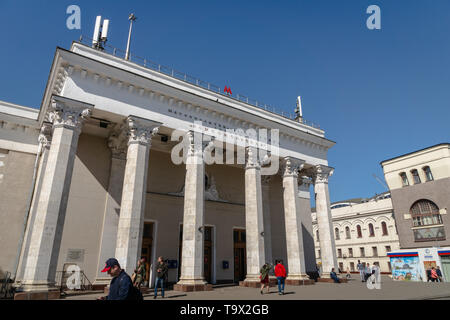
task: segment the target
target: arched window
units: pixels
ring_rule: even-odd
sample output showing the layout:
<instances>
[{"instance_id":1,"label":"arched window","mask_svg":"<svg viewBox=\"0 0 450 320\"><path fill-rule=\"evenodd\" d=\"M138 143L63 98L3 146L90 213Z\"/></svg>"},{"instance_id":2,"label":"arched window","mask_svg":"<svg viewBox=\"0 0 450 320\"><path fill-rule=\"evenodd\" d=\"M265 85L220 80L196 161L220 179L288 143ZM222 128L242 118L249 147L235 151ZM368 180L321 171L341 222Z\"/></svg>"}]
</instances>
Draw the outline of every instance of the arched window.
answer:
<instances>
[{"instance_id":1,"label":"arched window","mask_svg":"<svg viewBox=\"0 0 450 320\"><path fill-rule=\"evenodd\" d=\"M413 177L414 184L420 184L421 182L421 181L418 171L416 169L412 169L414 170L411 170L411 173Z\"/></svg>"},{"instance_id":2,"label":"arched window","mask_svg":"<svg viewBox=\"0 0 450 320\"><path fill-rule=\"evenodd\" d=\"M388 231L386 222L382 222L381 224L382 230L382 234L383 236L388 235Z\"/></svg>"},{"instance_id":3,"label":"arched window","mask_svg":"<svg viewBox=\"0 0 450 320\"><path fill-rule=\"evenodd\" d=\"M320 231L316 230L316 237L317 241L321 240L319 238L319 232Z\"/></svg>"},{"instance_id":4,"label":"arched window","mask_svg":"<svg viewBox=\"0 0 450 320\"><path fill-rule=\"evenodd\" d=\"M336 240L340 240L339 231L339 229L337 228L335 228L335 238Z\"/></svg>"},{"instance_id":5,"label":"arched window","mask_svg":"<svg viewBox=\"0 0 450 320\"><path fill-rule=\"evenodd\" d=\"M408 186L409 184L409 182L405 172L402 172L398 175L400 175L402 182L402 186Z\"/></svg>"},{"instance_id":6,"label":"arched window","mask_svg":"<svg viewBox=\"0 0 450 320\"><path fill-rule=\"evenodd\" d=\"M369 235L370 237L374 237L375 235L374 228L372 223L370 223L369 226Z\"/></svg>"},{"instance_id":7,"label":"arched window","mask_svg":"<svg viewBox=\"0 0 450 320\"><path fill-rule=\"evenodd\" d=\"M359 225L357 225L357 236L358 238L362 238L362 233L361 226Z\"/></svg>"},{"instance_id":8,"label":"arched window","mask_svg":"<svg viewBox=\"0 0 450 320\"><path fill-rule=\"evenodd\" d=\"M426 177L426 180L429 181L433 181L433 176L431 170L429 166L426 166L422 168Z\"/></svg>"},{"instance_id":9,"label":"arched window","mask_svg":"<svg viewBox=\"0 0 450 320\"><path fill-rule=\"evenodd\" d=\"M346 235L346 239L351 239L350 227L349 229L348 225L345 229Z\"/></svg>"},{"instance_id":10,"label":"arched window","mask_svg":"<svg viewBox=\"0 0 450 320\"><path fill-rule=\"evenodd\" d=\"M442 220L441 216L439 212L439 208L432 201L426 200L420 200L415 202L411 208L410 212L414 222L414 226L420 226L431 225L442 224Z\"/></svg>"}]
</instances>

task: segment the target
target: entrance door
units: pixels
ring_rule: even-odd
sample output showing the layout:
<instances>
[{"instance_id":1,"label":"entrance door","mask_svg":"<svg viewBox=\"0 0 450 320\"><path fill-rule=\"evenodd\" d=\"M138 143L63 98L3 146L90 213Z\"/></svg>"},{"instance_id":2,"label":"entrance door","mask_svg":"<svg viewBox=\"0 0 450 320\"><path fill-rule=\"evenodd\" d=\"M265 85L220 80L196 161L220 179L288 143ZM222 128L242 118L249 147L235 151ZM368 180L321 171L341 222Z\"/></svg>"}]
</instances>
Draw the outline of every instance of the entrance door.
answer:
<instances>
[{"instance_id":1,"label":"entrance door","mask_svg":"<svg viewBox=\"0 0 450 320\"><path fill-rule=\"evenodd\" d=\"M145 261L146 267L146 272L144 282L145 280L148 284L150 280L150 268L152 260L152 256L153 234L153 222L145 222L144 225L143 240L142 244L141 257L146 259L146 263Z\"/></svg>"},{"instance_id":2,"label":"entrance door","mask_svg":"<svg viewBox=\"0 0 450 320\"><path fill-rule=\"evenodd\" d=\"M203 275L206 282L211 283L212 279L212 272L213 242L212 243L213 235L213 228L206 226L204 229L204 271ZM182 249L183 229L183 225L180 226L179 241L179 255L178 276L179 280L181 275L182 253Z\"/></svg>"},{"instance_id":3,"label":"entrance door","mask_svg":"<svg viewBox=\"0 0 450 320\"><path fill-rule=\"evenodd\" d=\"M441 256L442 270L443 277L445 282L450 282L450 256Z\"/></svg>"},{"instance_id":4,"label":"entrance door","mask_svg":"<svg viewBox=\"0 0 450 320\"><path fill-rule=\"evenodd\" d=\"M245 230L241 229L236 229L233 231L234 249L234 282L244 281L246 274L246 235Z\"/></svg>"}]
</instances>

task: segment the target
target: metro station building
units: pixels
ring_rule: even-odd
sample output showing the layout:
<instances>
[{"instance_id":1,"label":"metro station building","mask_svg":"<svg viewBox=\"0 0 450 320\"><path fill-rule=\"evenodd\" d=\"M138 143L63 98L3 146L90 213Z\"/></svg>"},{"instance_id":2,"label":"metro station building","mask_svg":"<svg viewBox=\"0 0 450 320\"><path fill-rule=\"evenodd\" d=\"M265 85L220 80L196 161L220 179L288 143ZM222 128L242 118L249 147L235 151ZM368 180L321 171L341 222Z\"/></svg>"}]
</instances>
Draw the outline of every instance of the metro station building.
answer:
<instances>
[{"instance_id":1,"label":"metro station building","mask_svg":"<svg viewBox=\"0 0 450 320\"><path fill-rule=\"evenodd\" d=\"M78 42L74 42L69 50L57 48L39 110L0 101L0 238L2 245L0 272L10 272L18 289L27 292L44 292L54 289L57 274L76 264L93 285L104 286L110 282L109 275L100 272L108 258L115 257L130 275L140 257L146 257L149 266L146 278L150 287L154 284L156 259L162 255L169 263L169 281L177 284L177 290L208 290L211 284L241 281L241 285L256 285L259 281L259 270L264 263L282 259L288 270L288 283L299 284L316 268L311 215L310 188L314 189L322 266L325 277L337 263L330 209L328 179L334 169L328 166L327 152L335 143L327 139L323 130L306 122L302 118L292 119L267 110L256 102L223 93L220 89L157 65L141 64ZM279 154L268 158L280 168L270 176L263 173L268 159L262 158L249 147L244 146L245 164L206 164L203 160L205 145L193 143L195 121L200 121L204 129L203 134L218 141L228 129L279 131ZM188 149L184 154L185 163L177 164L171 160L172 150L180 141L172 141L174 130L182 132ZM235 140L248 141L248 137L242 136ZM228 152L227 156L235 158L236 154Z\"/></svg>"}]
</instances>

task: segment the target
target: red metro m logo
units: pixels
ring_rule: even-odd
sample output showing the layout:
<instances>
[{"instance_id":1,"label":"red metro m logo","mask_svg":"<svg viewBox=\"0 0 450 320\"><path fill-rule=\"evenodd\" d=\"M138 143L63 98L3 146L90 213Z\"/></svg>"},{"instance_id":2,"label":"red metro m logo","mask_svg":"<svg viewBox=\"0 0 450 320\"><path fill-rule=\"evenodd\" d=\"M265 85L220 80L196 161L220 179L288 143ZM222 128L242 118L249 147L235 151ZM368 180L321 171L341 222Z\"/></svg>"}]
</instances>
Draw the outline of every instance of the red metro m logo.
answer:
<instances>
[{"instance_id":1,"label":"red metro m logo","mask_svg":"<svg viewBox=\"0 0 450 320\"><path fill-rule=\"evenodd\" d=\"M231 88L230 88L226 86L225 85L224 92L229 94L232 95L232 93Z\"/></svg>"}]
</instances>

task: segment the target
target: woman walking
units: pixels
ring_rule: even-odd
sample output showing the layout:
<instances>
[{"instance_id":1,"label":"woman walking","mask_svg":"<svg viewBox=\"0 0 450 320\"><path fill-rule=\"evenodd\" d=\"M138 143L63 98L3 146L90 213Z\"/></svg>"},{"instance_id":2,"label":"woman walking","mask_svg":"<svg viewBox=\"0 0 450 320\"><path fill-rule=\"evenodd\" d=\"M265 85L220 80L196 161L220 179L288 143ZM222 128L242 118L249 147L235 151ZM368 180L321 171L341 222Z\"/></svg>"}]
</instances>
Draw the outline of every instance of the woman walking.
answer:
<instances>
[{"instance_id":1,"label":"woman walking","mask_svg":"<svg viewBox=\"0 0 450 320\"><path fill-rule=\"evenodd\" d=\"M272 267L269 263L265 263L260 270L261 294L263 294L263 290L266 285L267 289L267 293L269 293L270 288L269 277L269 273L272 268Z\"/></svg>"},{"instance_id":2,"label":"woman walking","mask_svg":"<svg viewBox=\"0 0 450 320\"><path fill-rule=\"evenodd\" d=\"M133 284L136 288L140 289L145 277L146 267L145 269L145 264L143 263L143 259L139 259L137 263L137 267L134 271L134 275Z\"/></svg>"}]
</instances>

